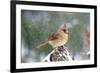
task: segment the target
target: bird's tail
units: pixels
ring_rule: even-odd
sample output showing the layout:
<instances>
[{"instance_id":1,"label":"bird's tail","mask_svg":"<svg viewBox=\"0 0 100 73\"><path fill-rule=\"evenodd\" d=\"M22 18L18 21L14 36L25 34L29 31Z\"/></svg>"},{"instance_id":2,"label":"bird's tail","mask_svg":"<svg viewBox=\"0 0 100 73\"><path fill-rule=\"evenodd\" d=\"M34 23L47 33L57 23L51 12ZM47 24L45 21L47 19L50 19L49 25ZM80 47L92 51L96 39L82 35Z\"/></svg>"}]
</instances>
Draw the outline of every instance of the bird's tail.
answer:
<instances>
[{"instance_id":1,"label":"bird's tail","mask_svg":"<svg viewBox=\"0 0 100 73\"><path fill-rule=\"evenodd\" d=\"M40 44L35 47L36 48L40 48L48 43L48 40L46 40L40 43Z\"/></svg>"}]
</instances>

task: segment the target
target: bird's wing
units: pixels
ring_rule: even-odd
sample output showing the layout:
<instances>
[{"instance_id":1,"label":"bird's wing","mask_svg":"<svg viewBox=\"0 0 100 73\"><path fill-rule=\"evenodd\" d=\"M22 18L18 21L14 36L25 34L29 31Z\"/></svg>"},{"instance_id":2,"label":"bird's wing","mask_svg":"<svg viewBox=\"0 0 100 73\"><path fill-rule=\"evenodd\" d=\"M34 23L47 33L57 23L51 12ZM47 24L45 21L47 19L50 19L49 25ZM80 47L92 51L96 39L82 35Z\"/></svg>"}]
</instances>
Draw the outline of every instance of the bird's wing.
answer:
<instances>
[{"instance_id":1,"label":"bird's wing","mask_svg":"<svg viewBox=\"0 0 100 73\"><path fill-rule=\"evenodd\" d=\"M49 36L48 40L55 40L59 38L59 34L57 33L53 33L53 34Z\"/></svg>"}]
</instances>

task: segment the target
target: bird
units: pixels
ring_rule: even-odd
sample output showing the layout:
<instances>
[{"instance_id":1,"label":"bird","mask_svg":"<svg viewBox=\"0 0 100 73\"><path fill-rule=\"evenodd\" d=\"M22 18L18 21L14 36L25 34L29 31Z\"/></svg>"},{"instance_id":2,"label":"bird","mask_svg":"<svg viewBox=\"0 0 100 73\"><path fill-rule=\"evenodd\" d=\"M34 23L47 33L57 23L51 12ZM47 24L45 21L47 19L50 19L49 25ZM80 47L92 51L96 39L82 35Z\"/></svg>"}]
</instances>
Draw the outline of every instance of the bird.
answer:
<instances>
[{"instance_id":1,"label":"bird","mask_svg":"<svg viewBox=\"0 0 100 73\"><path fill-rule=\"evenodd\" d=\"M37 44L36 48L40 48L45 45L48 44L50 44L53 48L57 48L57 47L65 45L68 41L68 29L66 24L64 24L60 26L56 32L48 36L49 37L38 45Z\"/></svg>"}]
</instances>

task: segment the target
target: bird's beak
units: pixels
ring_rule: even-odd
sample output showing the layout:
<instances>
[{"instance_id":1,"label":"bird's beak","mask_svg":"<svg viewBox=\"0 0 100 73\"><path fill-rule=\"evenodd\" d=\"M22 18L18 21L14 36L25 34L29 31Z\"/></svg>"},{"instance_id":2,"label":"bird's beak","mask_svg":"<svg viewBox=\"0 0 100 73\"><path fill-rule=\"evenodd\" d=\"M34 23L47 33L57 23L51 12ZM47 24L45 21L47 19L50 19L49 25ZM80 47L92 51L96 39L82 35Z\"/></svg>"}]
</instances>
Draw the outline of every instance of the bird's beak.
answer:
<instances>
[{"instance_id":1,"label":"bird's beak","mask_svg":"<svg viewBox=\"0 0 100 73\"><path fill-rule=\"evenodd\" d=\"M68 35L69 33L68 28L66 32Z\"/></svg>"}]
</instances>

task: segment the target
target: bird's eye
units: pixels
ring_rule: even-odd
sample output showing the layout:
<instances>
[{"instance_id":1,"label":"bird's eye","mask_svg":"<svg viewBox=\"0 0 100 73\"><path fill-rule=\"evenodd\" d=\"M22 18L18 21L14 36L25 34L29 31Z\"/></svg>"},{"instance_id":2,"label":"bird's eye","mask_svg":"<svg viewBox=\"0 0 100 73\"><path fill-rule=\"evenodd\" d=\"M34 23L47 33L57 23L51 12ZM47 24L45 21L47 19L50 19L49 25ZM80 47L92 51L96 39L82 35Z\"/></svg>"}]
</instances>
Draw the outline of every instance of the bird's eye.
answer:
<instances>
[{"instance_id":1,"label":"bird's eye","mask_svg":"<svg viewBox=\"0 0 100 73\"><path fill-rule=\"evenodd\" d=\"M63 29L64 32L66 32L66 29Z\"/></svg>"},{"instance_id":2,"label":"bird's eye","mask_svg":"<svg viewBox=\"0 0 100 73\"><path fill-rule=\"evenodd\" d=\"M64 33L68 33L69 32L65 29L63 29Z\"/></svg>"}]
</instances>

